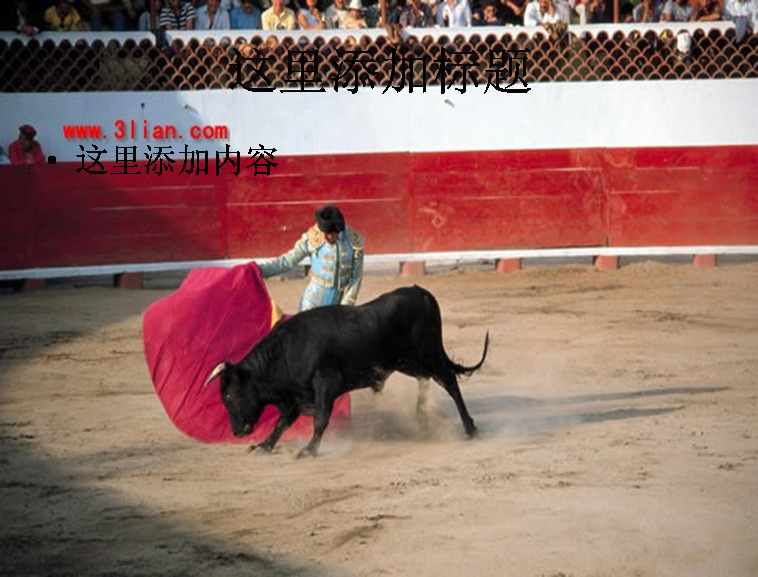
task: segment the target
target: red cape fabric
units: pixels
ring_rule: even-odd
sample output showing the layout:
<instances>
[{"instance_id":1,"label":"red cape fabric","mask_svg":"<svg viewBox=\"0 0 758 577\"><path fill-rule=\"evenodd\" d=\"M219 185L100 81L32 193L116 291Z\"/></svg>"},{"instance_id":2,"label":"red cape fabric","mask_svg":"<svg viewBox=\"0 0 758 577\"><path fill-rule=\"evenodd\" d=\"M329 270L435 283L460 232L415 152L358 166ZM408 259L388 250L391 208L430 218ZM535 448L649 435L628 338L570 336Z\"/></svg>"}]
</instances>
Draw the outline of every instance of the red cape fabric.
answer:
<instances>
[{"instance_id":1,"label":"red cape fabric","mask_svg":"<svg viewBox=\"0 0 758 577\"><path fill-rule=\"evenodd\" d=\"M233 437L227 413L220 396L218 378L204 388L203 384L215 366L224 361L239 362L271 329L272 305L258 267L253 263L229 268L207 268L193 270L176 292L152 304L143 315L143 341L146 359L157 394L168 416L178 429L191 438L208 443L232 441L247 442L264 440L272 430L279 412L272 406L267 407L254 429L253 435L240 439ZM309 438L313 432L312 417L300 417L281 440ZM344 424L350 413L349 397L345 395L335 402L330 428Z\"/></svg>"}]
</instances>

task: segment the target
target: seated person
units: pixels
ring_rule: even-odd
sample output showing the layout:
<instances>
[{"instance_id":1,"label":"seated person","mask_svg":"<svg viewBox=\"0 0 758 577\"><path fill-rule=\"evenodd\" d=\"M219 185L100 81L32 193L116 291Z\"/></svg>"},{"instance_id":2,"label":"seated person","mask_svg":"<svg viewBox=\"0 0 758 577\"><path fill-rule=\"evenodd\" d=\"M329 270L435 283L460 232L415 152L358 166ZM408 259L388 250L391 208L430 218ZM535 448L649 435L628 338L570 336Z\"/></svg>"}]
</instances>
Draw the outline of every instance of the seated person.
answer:
<instances>
[{"instance_id":1,"label":"seated person","mask_svg":"<svg viewBox=\"0 0 758 577\"><path fill-rule=\"evenodd\" d=\"M196 13L195 30L225 30L231 28L228 11L220 8L220 0L207 0L207 3L199 8Z\"/></svg>"},{"instance_id":2,"label":"seated person","mask_svg":"<svg viewBox=\"0 0 758 577\"><path fill-rule=\"evenodd\" d=\"M382 18L381 9L381 5L379 5L379 17L377 23L377 27L396 27L399 23L399 19L404 7L403 4L406 3L401 0L384 0L385 10L384 18Z\"/></svg>"},{"instance_id":3,"label":"seated person","mask_svg":"<svg viewBox=\"0 0 758 577\"><path fill-rule=\"evenodd\" d=\"M723 15L726 20L734 21L736 28L736 38L737 42L741 42L750 33L756 30L758 26L758 0L726 0L723 9Z\"/></svg>"},{"instance_id":4,"label":"seated person","mask_svg":"<svg viewBox=\"0 0 758 577\"><path fill-rule=\"evenodd\" d=\"M301 30L318 29L323 29L327 26L324 17L318 7L318 0L301 0L301 7L298 12L297 17L298 26Z\"/></svg>"},{"instance_id":5,"label":"seated person","mask_svg":"<svg viewBox=\"0 0 758 577\"><path fill-rule=\"evenodd\" d=\"M261 13L259 9L254 5L253 0L241 0L240 5L232 7L230 14L230 23L232 29L262 29Z\"/></svg>"},{"instance_id":6,"label":"seated person","mask_svg":"<svg viewBox=\"0 0 758 577\"><path fill-rule=\"evenodd\" d=\"M344 29L362 29L369 28L363 16L364 9L361 0L350 0L348 7L348 12L344 22Z\"/></svg>"},{"instance_id":7,"label":"seated person","mask_svg":"<svg viewBox=\"0 0 758 577\"><path fill-rule=\"evenodd\" d=\"M442 0L437 7L437 25L441 27L470 27L472 24L472 12L468 0Z\"/></svg>"},{"instance_id":8,"label":"seated person","mask_svg":"<svg viewBox=\"0 0 758 577\"><path fill-rule=\"evenodd\" d=\"M576 13L579 15L579 24L593 24L606 22L605 13L606 15L606 6L604 0L586 0L577 4L575 8Z\"/></svg>"},{"instance_id":9,"label":"seated person","mask_svg":"<svg viewBox=\"0 0 758 577\"><path fill-rule=\"evenodd\" d=\"M103 19L106 18L112 30L117 31L124 31L127 27L127 13L132 20L137 19L130 1L123 2L116 0L79 0L81 5L89 16L90 27L92 31L102 31Z\"/></svg>"},{"instance_id":10,"label":"seated person","mask_svg":"<svg viewBox=\"0 0 758 577\"><path fill-rule=\"evenodd\" d=\"M196 17L196 12L193 4L187 0L167 0L161 11L159 21L160 27L165 30L193 30Z\"/></svg>"},{"instance_id":11,"label":"seated person","mask_svg":"<svg viewBox=\"0 0 758 577\"><path fill-rule=\"evenodd\" d=\"M516 25L521 26L523 23L523 17L528 1L518 0L499 0L498 17L506 24Z\"/></svg>"},{"instance_id":12,"label":"seated person","mask_svg":"<svg viewBox=\"0 0 758 577\"><path fill-rule=\"evenodd\" d=\"M693 13L693 9L687 2L687 0L668 0L663 7L662 13L661 22L687 22L691 20Z\"/></svg>"},{"instance_id":13,"label":"seated person","mask_svg":"<svg viewBox=\"0 0 758 577\"><path fill-rule=\"evenodd\" d=\"M634 22L641 23L655 23L660 22L662 10L662 4L657 0L643 0L640 4L634 8L633 16L634 18Z\"/></svg>"},{"instance_id":14,"label":"seated person","mask_svg":"<svg viewBox=\"0 0 758 577\"><path fill-rule=\"evenodd\" d=\"M542 25L548 27L548 25L565 24L569 24L568 12L560 3L552 0L535 0L529 3L524 12L524 26L537 26Z\"/></svg>"},{"instance_id":15,"label":"seated person","mask_svg":"<svg viewBox=\"0 0 758 577\"><path fill-rule=\"evenodd\" d=\"M504 21L498 16L497 9L496 0L485 0L481 9L474 12L473 15L473 22L474 26L504 26Z\"/></svg>"},{"instance_id":16,"label":"seated person","mask_svg":"<svg viewBox=\"0 0 758 577\"><path fill-rule=\"evenodd\" d=\"M721 5L719 0L695 0L692 21L714 21L721 20L722 16Z\"/></svg>"},{"instance_id":17,"label":"seated person","mask_svg":"<svg viewBox=\"0 0 758 577\"><path fill-rule=\"evenodd\" d=\"M329 28L337 29L344 27L344 21L347 16L346 0L335 0L326 10L324 14L328 29Z\"/></svg>"},{"instance_id":18,"label":"seated person","mask_svg":"<svg viewBox=\"0 0 758 577\"><path fill-rule=\"evenodd\" d=\"M5 15L7 15L7 22L4 21L5 26L3 28L11 31L15 31L20 34L24 34L31 37L39 33L42 22L40 9L34 10L26 0L18 0L14 6L12 3L7 4Z\"/></svg>"},{"instance_id":19,"label":"seated person","mask_svg":"<svg viewBox=\"0 0 758 577\"><path fill-rule=\"evenodd\" d=\"M163 0L150 0L150 5L155 14L155 22L151 22L152 15L150 7L143 11L138 18L137 29L143 31L147 31L159 28L160 15L163 7Z\"/></svg>"},{"instance_id":20,"label":"seated person","mask_svg":"<svg viewBox=\"0 0 758 577\"><path fill-rule=\"evenodd\" d=\"M272 0L272 7L263 12L261 17L263 30L269 31L278 30L292 30L296 29L296 17L294 13L291 9L285 7L285 0Z\"/></svg>"},{"instance_id":21,"label":"seated person","mask_svg":"<svg viewBox=\"0 0 758 577\"><path fill-rule=\"evenodd\" d=\"M73 5L74 0L56 0L55 4L51 5L44 13L43 19L48 30L55 31L78 31L86 29L86 24L83 22L79 13Z\"/></svg>"},{"instance_id":22,"label":"seated person","mask_svg":"<svg viewBox=\"0 0 758 577\"><path fill-rule=\"evenodd\" d=\"M9 157L12 164L22 164L45 163L46 159L40 144L35 140L36 130L30 125L22 125L19 129L19 138L9 145Z\"/></svg>"},{"instance_id":23,"label":"seated person","mask_svg":"<svg viewBox=\"0 0 758 577\"><path fill-rule=\"evenodd\" d=\"M424 4L421 0L408 0L405 6L400 14L399 23L402 27L420 28L425 27L432 27L434 23L432 12L428 4Z\"/></svg>"}]
</instances>

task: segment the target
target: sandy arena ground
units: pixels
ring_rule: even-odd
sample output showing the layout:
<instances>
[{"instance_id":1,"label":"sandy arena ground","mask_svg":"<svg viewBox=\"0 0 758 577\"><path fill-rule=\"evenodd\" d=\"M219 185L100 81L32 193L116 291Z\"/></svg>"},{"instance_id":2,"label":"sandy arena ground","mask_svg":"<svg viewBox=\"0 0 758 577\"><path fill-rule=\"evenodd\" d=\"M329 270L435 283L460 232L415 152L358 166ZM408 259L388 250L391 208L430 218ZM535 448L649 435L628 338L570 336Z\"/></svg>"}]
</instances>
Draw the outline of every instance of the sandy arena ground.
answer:
<instances>
[{"instance_id":1,"label":"sandy arena ground","mask_svg":"<svg viewBox=\"0 0 758 577\"><path fill-rule=\"evenodd\" d=\"M153 391L142 353L141 313L170 290L121 291L102 287L59 287L40 292L0 296L0 575L158 575L351 576L356 575L569 577L758 576L758 262L707 269L647 262L599 273L588 266L533 267L505 277L475 269L448 269L420 280L441 302L446 348L455 359L468 364L479 358L486 329L491 330L491 350L484 368L461 386L482 437L467 441L452 402L439 387L434 390L435 430L425 438L415 420L415 380L393 376L382 394L355 393L353 426L348 435L326 437L319 459L293 459L302 442L284 443L276 455L248 454L243 445L203 445L185 438L171 425ZM285 310L294 311L304 280L271 281L269 289ZM365 280L361 302L408 282L393 276L372 274Z\"/></svg>"}]
</instances>

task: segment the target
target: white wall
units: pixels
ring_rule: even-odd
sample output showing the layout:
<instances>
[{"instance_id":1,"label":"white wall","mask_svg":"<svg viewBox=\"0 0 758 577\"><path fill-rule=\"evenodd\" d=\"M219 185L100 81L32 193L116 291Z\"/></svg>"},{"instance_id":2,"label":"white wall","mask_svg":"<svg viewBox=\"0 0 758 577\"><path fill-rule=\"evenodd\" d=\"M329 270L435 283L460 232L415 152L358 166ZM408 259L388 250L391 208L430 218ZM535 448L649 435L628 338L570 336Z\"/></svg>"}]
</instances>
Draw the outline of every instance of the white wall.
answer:
<instances>
[{"instance_id":1,"label":"white wall","mask_svg":"<svg viewBox=\"0 0 758 577\"><path fill-rule=\"evenodd\" d=\"M61 130L64 124L102 124L109 138L96 143L109 151L103 159L115 159L115 147L136 145L139 157L146 152L145 144L173 145L174 151L183 150L185 143L199 150L223 150L226 141L190 141L188 131L191 124L229 125L231 149L245 152L251 147L277 148L277 155L411 151L488 150L511 150L598 147L629 147L758 144L758 79L735 80L562 83L532 84L529 94L506 94L469 87L465 95L451 89L442 95L438 86L414 93L363 89L357 94L329 91L322 93L252 93L241 89L174 92L0 94L0 144L6 147L16 137L19 124L34 124L46 154L57 156L60 162L78 162L79 143L88 149L93 142L65 141ZM112 138L116 119L135 120L139 131L145 118L152 124L175 124L186 139L158 142L136 138L117 142Z\"/></svg>"}]
</instances>

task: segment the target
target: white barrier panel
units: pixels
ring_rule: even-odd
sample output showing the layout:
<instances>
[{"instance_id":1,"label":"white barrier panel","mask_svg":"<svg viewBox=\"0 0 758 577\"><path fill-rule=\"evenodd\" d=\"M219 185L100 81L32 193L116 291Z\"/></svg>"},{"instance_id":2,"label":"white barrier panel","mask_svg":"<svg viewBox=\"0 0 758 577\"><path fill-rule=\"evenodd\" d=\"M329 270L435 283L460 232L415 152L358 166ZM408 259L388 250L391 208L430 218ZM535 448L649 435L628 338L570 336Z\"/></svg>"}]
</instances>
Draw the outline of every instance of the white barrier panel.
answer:
<instances>
[{"instance_id":1,"label":"white barrier panel","mask_svg":"<svg viewBox=\"0 0 758 577\"><path fill-rule=\"evenodd\" d=\"M176 154L187 144L190 150L224 151L226 145L245 154L250 147L276 148L278 155L550 149L605 147L659 147L741 145L758 144L758 109L755 105L758 79L732 80L692 80L631 82L533 83L527 94L503 94L470 87L464 95L452 89L441 95L438 87L415 93L362 89L356 94L331 90L320 93L251 93L242 89L175 92L141 92L0 94L0 142L6 145L16 138L19 124L33 124L46 155L55 155L60 162L76 162L82 146L89 150L93 144L109 151L100 158L114 160L117 146L136 146L139 159L147 146L170 146ZM99 127L101 138L64 138L65 126ZM182 138L151 138L155 130L164 132L172 126ZM192 128L200 133L218 131L219 139L191 138Z\"/></svg>"}]
</instances>

